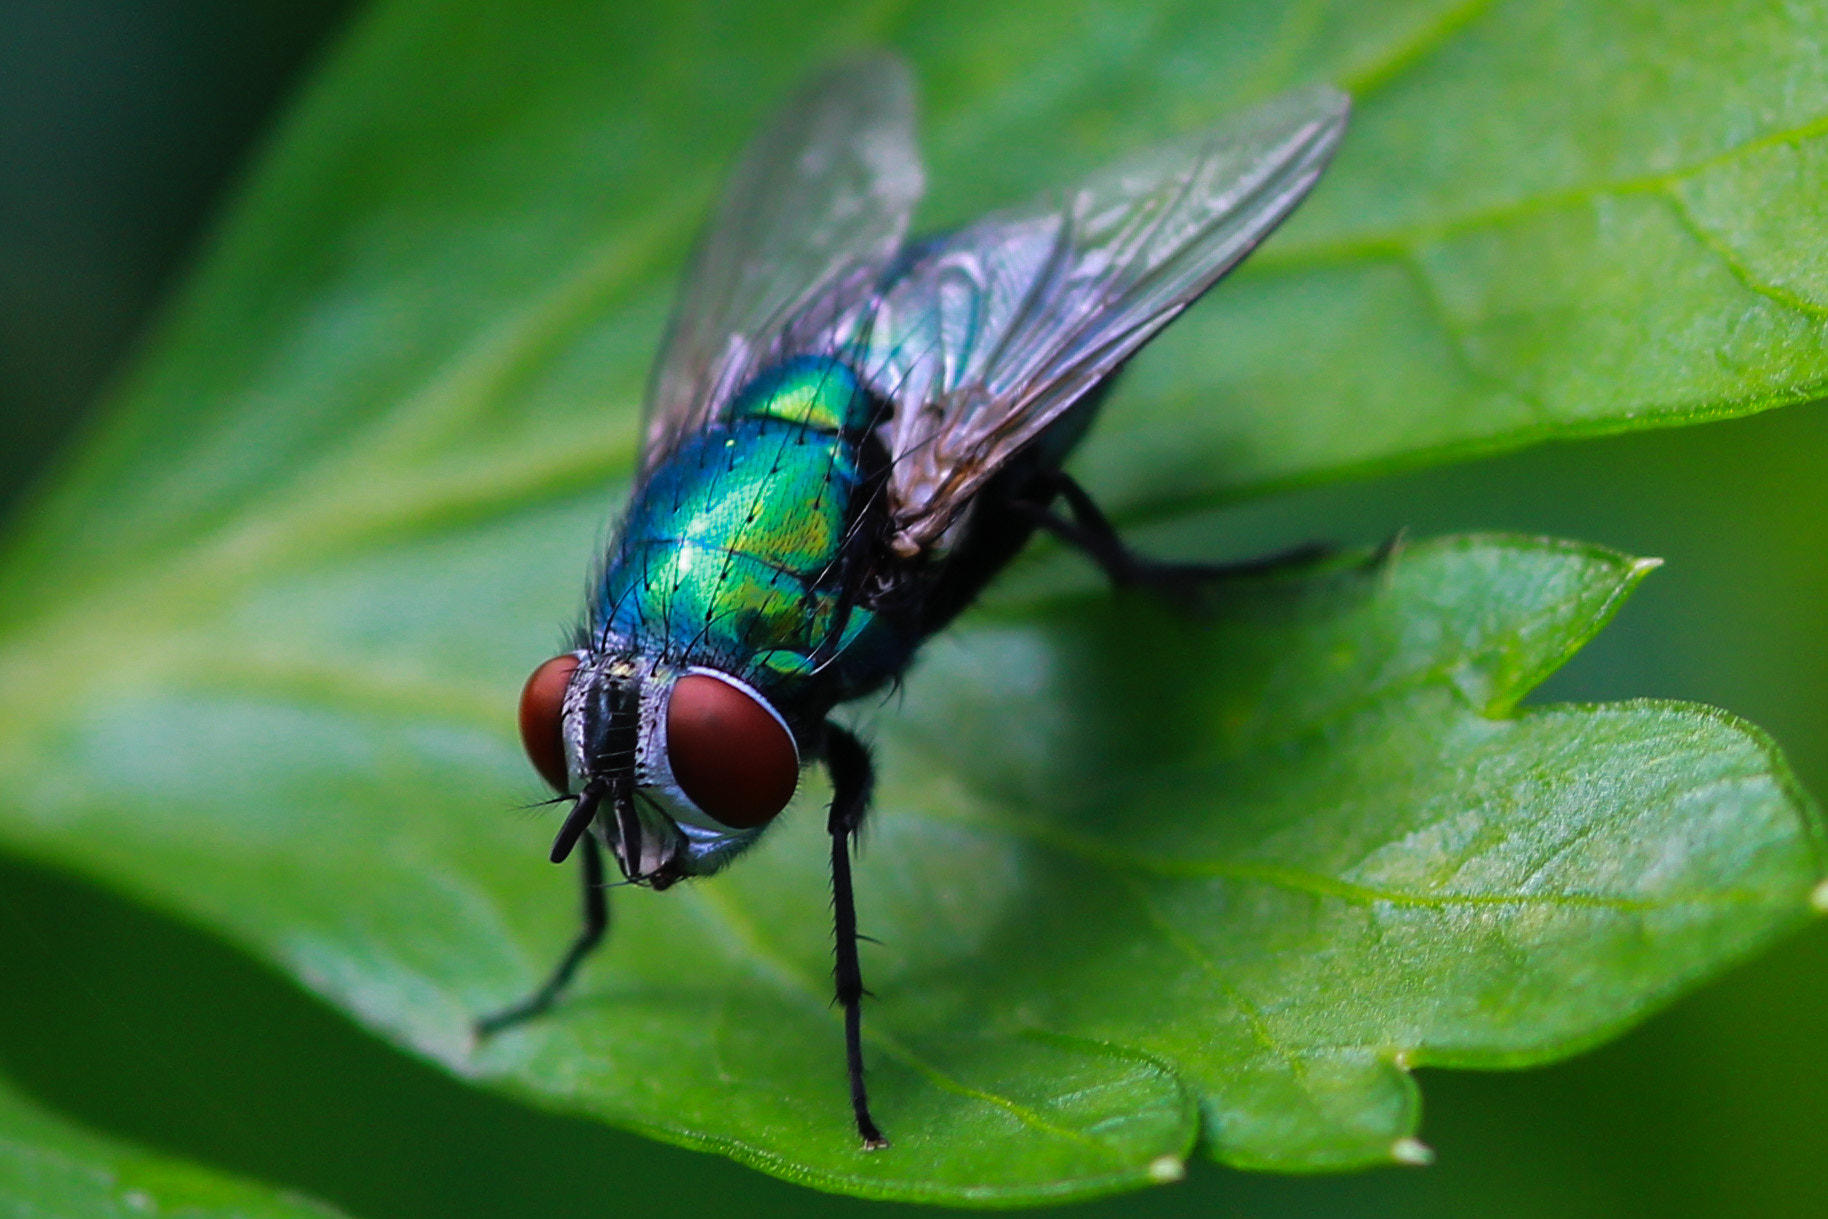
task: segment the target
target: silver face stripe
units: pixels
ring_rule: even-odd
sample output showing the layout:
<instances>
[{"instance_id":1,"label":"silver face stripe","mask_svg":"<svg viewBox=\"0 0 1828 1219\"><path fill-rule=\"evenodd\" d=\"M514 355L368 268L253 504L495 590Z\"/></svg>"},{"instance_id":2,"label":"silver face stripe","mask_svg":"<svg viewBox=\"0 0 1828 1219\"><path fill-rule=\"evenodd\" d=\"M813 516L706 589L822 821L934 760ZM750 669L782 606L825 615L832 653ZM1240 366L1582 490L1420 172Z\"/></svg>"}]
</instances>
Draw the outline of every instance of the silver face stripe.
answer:
<instances>
[{"instance_id":1,"label":"silver face stripe","mask_svg":"<svg viewBox=\"0 0 1828 1219\"><path fill-rule=\"evenodd\" d=\"M637 731L634 810L640 842L623 843L621 821L607 804L593 823L593 833L635 875L651 875L664 868L689 875L704 875L719 869L765 830L765 826L741 831L723 824L698 807L683 790L672 773L667 748L667 716L674 685L685 674L698 674L718 680L749 695L783 727L794 747L796 764L801 760L797 739L778 711L754 687L722 671L699 667L680 668L629 660L618 640L609 639L609 654L576 651L580 662L567 687L562 702L561 730L571 790L580 792L588 781L605 777L591 772L585 752L585 715L602 683L612 681L637 686Z\"/></svg>"},{"instance_id":2,"label":"silver face stripe","mask_svg":"<svg viewBox=\"0 0 1828 1219\"><path fill-rule=\"evenodd\" d=\"M587 651L579 650L571 653L579 662L569 679L561 701L561 740L567 775L567 789L574 792L580 791L585 780L583 711L597 670Z\"/></svg>"}]
</instances>

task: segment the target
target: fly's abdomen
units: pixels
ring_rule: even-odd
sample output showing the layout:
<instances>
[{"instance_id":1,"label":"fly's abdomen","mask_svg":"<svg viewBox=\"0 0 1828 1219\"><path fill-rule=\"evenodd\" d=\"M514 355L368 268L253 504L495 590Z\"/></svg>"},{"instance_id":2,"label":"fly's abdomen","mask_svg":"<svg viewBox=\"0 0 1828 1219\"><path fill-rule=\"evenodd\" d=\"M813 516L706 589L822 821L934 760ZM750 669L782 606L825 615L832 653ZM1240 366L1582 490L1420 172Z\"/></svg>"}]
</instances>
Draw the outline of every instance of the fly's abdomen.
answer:
<instances>
[{"instance_id":1,"label":"fly's abdomen","mask_svg":"<svg viewBox=\"0 0 1828 1219\"><path fill-rule=\"evenodd\" d=\"M662 645L671 654L750 675L767 687L809 675L831 657L857 649L859 661L873 649L874 616L864 607L845 608L842 568L847 534L863 479L858 450L872 403L842 363L809 358L790 361L756 378L734 401L728 417L681 445L649 478L628 517L604 584L600 613L617 631Z\"/></svg>"}]
</instances>

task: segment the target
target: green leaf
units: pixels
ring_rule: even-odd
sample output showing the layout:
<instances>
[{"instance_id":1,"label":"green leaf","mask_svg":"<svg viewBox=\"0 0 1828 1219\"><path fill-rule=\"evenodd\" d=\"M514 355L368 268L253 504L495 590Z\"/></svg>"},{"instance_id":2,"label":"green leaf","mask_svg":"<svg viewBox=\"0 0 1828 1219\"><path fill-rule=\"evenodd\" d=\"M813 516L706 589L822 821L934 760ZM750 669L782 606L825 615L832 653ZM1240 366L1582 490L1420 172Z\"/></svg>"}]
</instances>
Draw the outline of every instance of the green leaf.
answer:
<instances>
[{"instance_id":1,"label":"green leaf","mask_svg":"<svg viewBox=\"0 0 1828 1219\"><path fill-rule=\"evenodd\" d=\"M927 87L934 225L957 221L1302 79L1353 85L1363 103L1346 151L1311 206L1246 270L1136 363L1081 467L1131 517L1283 484L1549 436L1711 417L1813 395L1820 373L1809 161L1828 102L1807 12L1765 4L1336 5L1059 6L1047 23L1016 7L781 4L642 12L616 5L380 7L317 84L138 376L0 564L0 839L182 914L278 964L396 1042L479 1080L829 1188L917 1200L1014 1202L1083 1195L1173 1176L1197 1143L1231 1163L1304 1170L1417 1157L1411 1066L1533 1063L1591 1043L1806 918L1824 855L1816 815L1765 738L1718 712L1666 703L1528 710L1515 703L1613 614L1644 564L1558 543L1480 538L1423 545L1380 567L1256 587L1189 621L1138 599L1073 598L1043 561L927 654L898 710L863 709L884 761L879 813L859 877L867 931L871 1083L895 1148L865 1156L848 1128L837 1026L826 997L830 935L817 791L727 877L663 894L618 893L614 940L558 1015L476 1049L467 1022L531 986L569 935L574 881L541 863L552 823L507 810L540 794L512 739L513 692L554 640L630 462L639 392L680 257L719 173L763 110L835 47L886 40L909 50Z\"/></svg>"},{"instance_id":2,"label":"green leaf","mask_svg":"<svg viewBox=\"0 0 1828 1219\"><path fill-rule=\"evenodd\" d=\"M1542 1060L1591 1042L1803 919L1822 867L1819 829L1767 741L1716 711L1666 704L1537 709L1510 719L1516 699L1602 625L1648 565L1563 544L1475 539L1419 546L1382 567L1239 595L1211 616L1187 620L1138 599L1076 598L990 612L932 645L899 714L881 724L885 788L859 881L865 925L885 943L870 954L872 1083L897 1147L876 1157L858 1152L843 1100L837 1025L825 995L829 930L816 795L729 875L666 893L618 892L616 940L560 1014L476 1052L467 1021L530 986L565 939L573 904L569 879L538 863L552 825L504 815L507 793L530 788L505 730L514 677L493 653L454 669L472 640L525 633L516 573L563 574L558 536L581 542L595 513L579 505L301 572L204 623L154 675L116 669L109 697L83 699L33 733L42 773L6 829L16 843L104 875L247 943L397 1040L468 1074L822 1186L895 1197L1004 1202L1086 1193L1174 1174L1204 1124L1212 1152L1236 1164L1330 1168L1413 1154L1412 1064L1503 1065Z\"/></svg>"},{"instance_id":3,"label":"green leaf","mask_svg":"<svg viewBox=\"0 0 1828 1219\"><path fill-rule=\"evenodd\" d=\"M12 1216L54 1216L58 1219L136 1219L150 1215L178 1216L182 1219L330 1219L337 1211L264 1187L236 1181L206 1169L127 1148L79 1130L44 1112L0 1082L0 1212Z\"/></svg>"},{"instance_id":4,"label":"green leaf","mask_svg":"<svg viewBox=\"0 0 1828 1219\"><path fill-rule=\"evenodd\" d=\"M1040 614L975 627L936 647L894 739L899 774L956 774L964 793L926 815L1021 844L1024 899L1038 911L1012 939L1031 947L995 956L952 1013L992 1011L996 992L1022 988L1027 1019L1145 1048L1173 1062L1204 1096L1212 1150L1234 1165L1281 1169L1338 1167L1414 1156L1415 1094L1406 1072L1415 1065L1494 1067L1544 1062L1596 1041L1777 928L1801 921L1824 865L1819 821L1759 732L1712 709L1662 702L1516 710L1516 701L1597 631L1653 563L1560 542L1467 538L1419 546L1378 573L1245 598L1219 623L1190 622L1140 605L1071 599ZM917 784L896 805L927 809ZM1137 994L1158 996L1159 1011L1137 1012ZM974 752L960 743L989 739L1000 748ZM915 935L917 914L890 931Z\"/></svg>"}]
</instances>

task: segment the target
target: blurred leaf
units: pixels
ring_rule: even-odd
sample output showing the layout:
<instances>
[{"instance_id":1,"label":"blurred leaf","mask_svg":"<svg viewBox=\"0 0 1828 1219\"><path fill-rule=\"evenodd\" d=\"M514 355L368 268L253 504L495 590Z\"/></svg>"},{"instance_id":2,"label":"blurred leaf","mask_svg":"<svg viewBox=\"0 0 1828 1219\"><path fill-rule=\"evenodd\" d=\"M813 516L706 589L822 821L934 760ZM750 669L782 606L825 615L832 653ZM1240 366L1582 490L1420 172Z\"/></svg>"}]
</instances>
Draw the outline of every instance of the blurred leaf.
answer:
<instances>
[{"instance_id":1,"label":"blurred leaf","mask_svg":"<svg viewBox=\"0 0 1828 1219\"><path fill-rule=\"evenodd\" d=\"M1414 1155L1411 1065L1535 1062L1588 1044L1802 919L1822 864L1814 815L1764 738L1716 712L1659 703L1512 714L1514 702L1601 626L1644 568L1614 555L1545 543L1464 540L1420 548L1384 571L1266 587L1193 624L1136 601L1058 599L1044 565L926 658L900 714L881 716L882 813L860 879L870 951L872 1083L896 1148L866 1157L849 1135L828 971L825 879L812 796L766 846L718 882L618 901L616 940L556 1018L473 1052L466 1021L531 985L569 934L570 880L538 865L552 825L502 810L539 792L512 742L513 691L550 644L629 463L639 391L680 255L718 173L765 107L837 46L891 40L912 53L928 88L935 225L955 221L1299 80L1326 76L1363 99L1345 156L1291 230L1137 364L1083 467L1130 514L1481 446L1749 410L1815 393L1822 357L1811 299L1810 127L1828 112L1806 11L1769 5L1494 5L1061 7L1044 23L1011 6L631 6L384 5L321 81L136 381L0 567L0 836L189 916L269 958L407 1047L509 1089L831 1188L933 1201L1021 1201L1084 1194L1172 1176L1197 1137L1229 1162L1309 1169Z\"/></svg>"},{"instance_id":2,"label":"blurred leaf","mask_svg":"<svg viewBox=\"0 0 1828 1219\"><path fill-rule=\"evenodd\" d=\"M161 1215L193 1219L329 1219L336 1211L268 1188L239 1182L204 1168L127 1149L78 1130L41 1111L0 1082L0 1211L10 1216L54 1216L58 1219L138 1219L142 1216Z\"/></svg>"}]
</instances>

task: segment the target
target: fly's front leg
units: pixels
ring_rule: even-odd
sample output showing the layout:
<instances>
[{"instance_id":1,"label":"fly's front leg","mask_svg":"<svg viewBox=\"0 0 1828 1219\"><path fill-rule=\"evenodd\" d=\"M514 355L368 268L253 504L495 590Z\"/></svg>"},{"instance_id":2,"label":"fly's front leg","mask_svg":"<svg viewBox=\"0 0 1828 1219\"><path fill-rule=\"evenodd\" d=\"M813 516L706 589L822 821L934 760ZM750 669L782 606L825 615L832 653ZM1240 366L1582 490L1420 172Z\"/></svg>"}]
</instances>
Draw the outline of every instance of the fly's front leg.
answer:
<instances>
[{"instance_id":1,"label":"fly's front leg","mask_svg":"<svg viewBox=\"0 0 1828 1219\"><path fill-rule=\"evenodd\" d=\"M479 1040L539 1015L550 1009L570 981L581 963L603 938L608 926L608 909L601 847L593 836L586 832L576 841L581 859L583 924L577 936L546 982L520 1002L476 1021L473 1030Z\"/></svg>"},{"instance_id":2,"label":"fly's front leg","mask_svg":"<svg viewBox=\"0 0 1828 1219\"><path fill-rule=\"evenodd\" d=\"M1038 526L1079 549L1097 563L1114 585L1151 587L1170 594L1184 596L1194 593L1199 585L1231 578L1259 576L1308 565L1329 555L1333 548L1321 543L1306 544L1250 560L1219 564L1159 562L1139 555L1124 543L1109 520L1085 490L1064 471L1051 471L1036 478L1027 497L1015 501L1011 506ZM1072 519L1058 517L1049 506L1055 495L1065 500Z\"/></svg>"},{"instance_id":3,"label":"fly's front leg","mask_svg":"<svg viewBox=\"0 0 1828 1219\"><path fill-rule=\"evenodd\" d=\"M852 1103L857 1129L867 1151L889 1146L869 1112L864 1076L861 1031L861 1003L864 993L858 954L858 935L851 869L851 850L866 813L873 786L873 767L867 747L848 731L829 722L826 726L826 763L833 787L833 798L827 826L831 837L835 954L834 976L837 1002L843 1007L847 1063Z\"/></svg>"}]
</instances>

